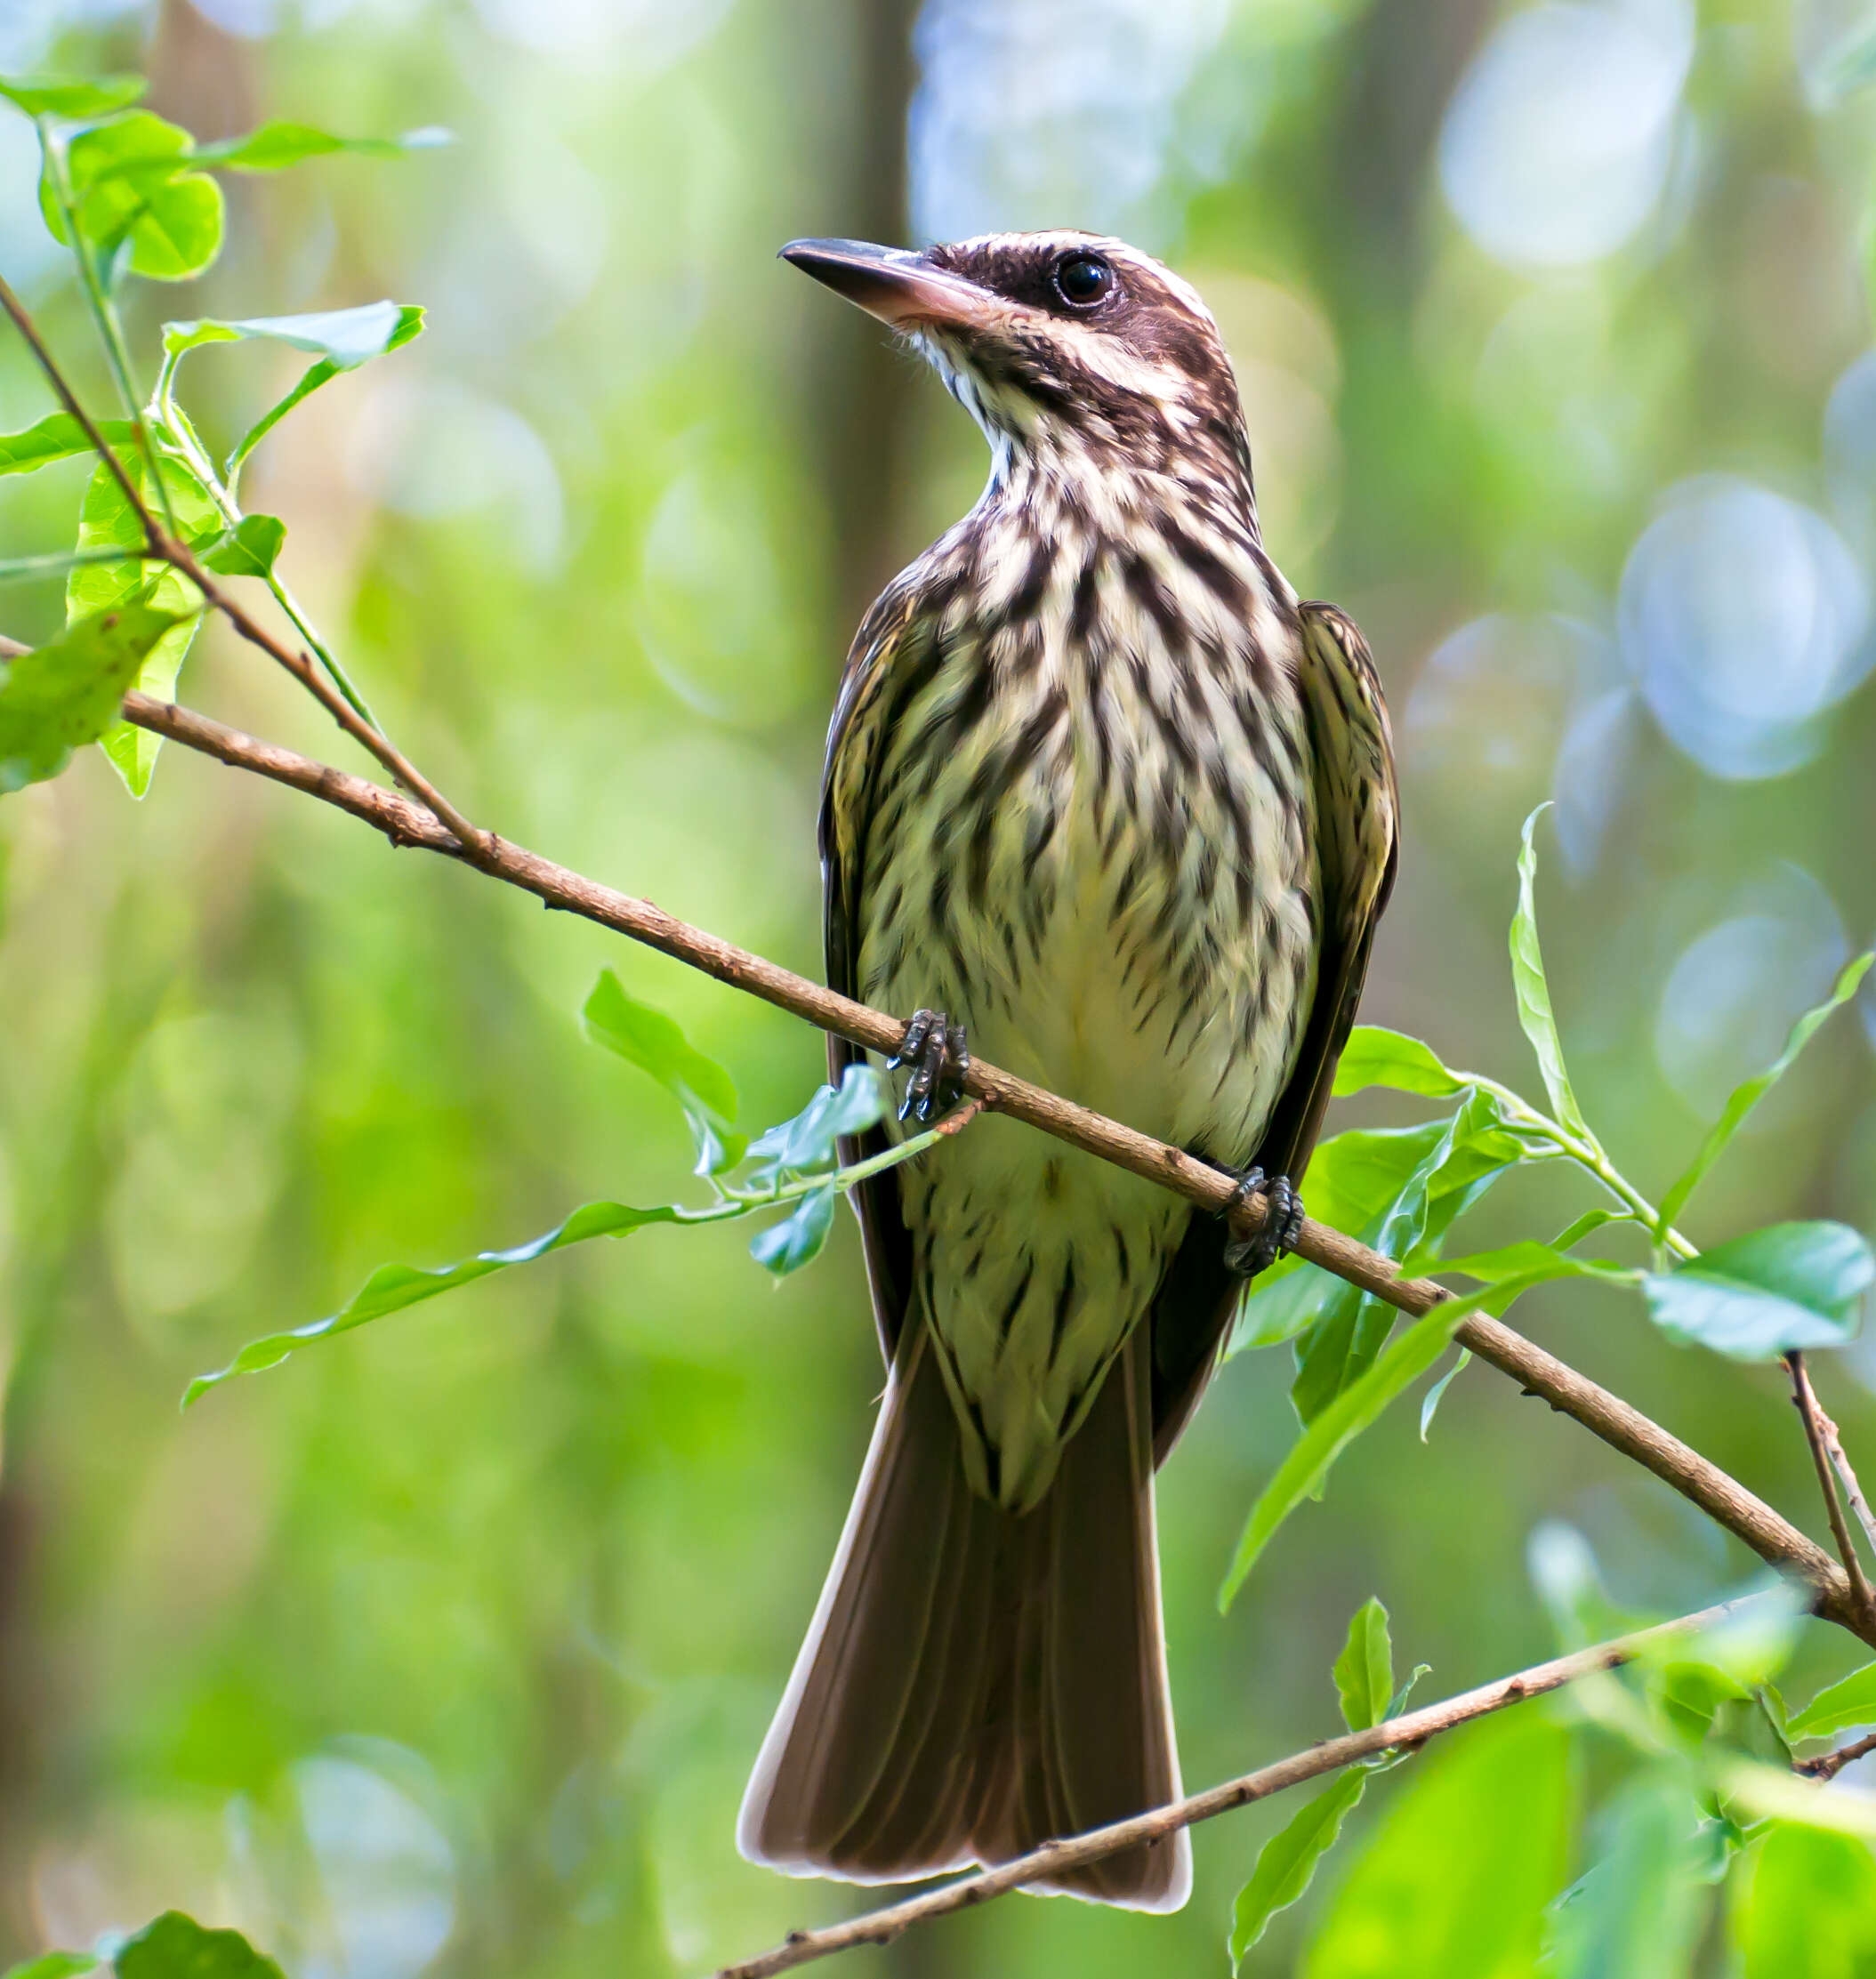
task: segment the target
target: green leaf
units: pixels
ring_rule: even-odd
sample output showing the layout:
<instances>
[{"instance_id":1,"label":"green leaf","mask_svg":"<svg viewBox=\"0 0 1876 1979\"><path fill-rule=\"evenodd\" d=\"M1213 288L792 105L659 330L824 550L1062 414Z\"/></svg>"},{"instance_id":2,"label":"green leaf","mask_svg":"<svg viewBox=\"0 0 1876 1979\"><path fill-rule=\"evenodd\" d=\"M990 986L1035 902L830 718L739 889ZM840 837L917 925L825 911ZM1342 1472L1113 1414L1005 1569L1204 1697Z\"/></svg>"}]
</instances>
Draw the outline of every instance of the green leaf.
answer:
<instances>
[{"instance_id":1,"label":"green leaf","mask_svg":"<svg viewBox=\"0 0 1876 1979\"><path fill-rule=\"evenodd\" d=\"M1876 959L1876 950L1856 958L1842 969L1827 998L1800 1018L1789 1034L1784 1047L1771 1066L1734 1089L1718 1122L1707 1135L1691 1164L1670 1188L1661 1203L1656 1234L1665 1234L1758 1102L1785 1075L1821 1026L1854 996Z\"/></svg>"},{"instance_id":2,"label":"green leaf","mask_svg":"<svg viewBox=\"0 0 1876 1979\"><path fill-rule=\"evenodd\" d=\"M1365 1770L1357 1766L1344 1770L1329 1788L1306 1805L1260 1851L1252 1876L1237 1895L1228 1946L1235 1975L1246 1954L1260 1939L1272 1915L1299 1901L1308 1890L1320 1860L1337 1839L1345 1819L1361 1799L1368 1779Z\"/></svg>"},{"instance_id":3,"label":"green leaf","mask_svg":"<svg viewBox=\"0 0 1876 1979\"><path fill-rule=\"evenodd\" d=\"M399 158L413 151L445 146L454 141L452 133L435 127L418 128L396 139L344 139L306 125L273 119L244 136L198 146L195 157L197 162L245 172L272 172L290 167L310 158L342 153L382 158Z\"/></svg>"},{"instance_id":4,"label":"green leaf","mask_svg":"<svg viewBox=\"0 0 1876 1979\"><path fill-rule=\"evenodd\" d=\"M255 340L276 342L328 358L337 369L351 370L409 342L423 330L423 312L420 307L382 301L349 309L266 318L234 319L203 318L170 321L164 326L165 354L174 358L206 344Z\"/></svg>"},{"instance_id":5,"label":"green leaf","mask_svg":"<svg viewBox=\"0 0 1876 1979\"><path fill-rule=\"evenodd\" d=\"M1520 1709L1452 1735L1419 1763L1408 1790L1396 1796L1333 1897L1298 1967L1307 1979L1513 1979L1534 1969L1542 1911L1565 1874L1572 1822L1569 1736L1539 1711Z\"/></svg>"},{"instance_id":6,"label":"green leaf","mask_svg":"<svg viewBox=\"0 0 1876 1979\"><path fill-rule=\"evenodd\" d=\"M425 318L423 307L383 301L347 310L269 318L238 319L195 319L171 323L165 326L165 349L171 373L186 352L207 344L260 338L318 354L318 360L241 438L229 457L227 471L231 479L262 438L292 410L333 378L407 344L422 333Z\"/></svg>"},{"instance_id":7,"label":"green leaf","mask_svg":"<svg viewBox=\"0 0 1876 1979\"><path fill-rule=\"evenodd\" d=\"M76 1979L96 1969L101 1961L93 1953L52 1951L8 1968L0 1979Z\"/></svg>"},{"instance_id":8,"label":"green leaf","mask_svg":"<svg viewBox=\"0 0 1876 1979\"><path fill-rule=\"evenodd\" d=\"M1500 1315L1534 1285L1561 1277L1611 1274L1627 1281L1634 1275L1613 1267L1552 1255L1533 1267L1440 1304L1389 1342L1376 1362L1340 1394L1308 1424L1253 1506L1219 1598L1221 1610L1228 1606L1270 1538L1303 1498L1314 1496L1342 1450L1381 1415L1396 1396L1435 1364L1465 1315L1482 1307Z\"/></svg>"},{"instance_id":9,"label":"green leaf","mask_svg":"<svg viewBox=\"0 0 1876 1979\"><path fill-rule=\"evenodd\" d=\"M58 776L77 747L100 738L116 720L125 691L138 677L151 653L177 623L176 615L145 602L127 602L77 621L51 643L0 664L0 794Z\"/></svg>"},{"instance_id":10,"label":"green leaf","mask_svg":"<svg viewBox=\"0 0 1876 1979\"><path fill-rule=\"evenodd\" d=\"M135 110L78 133L67 148L66 162L79 231L87 245L108 260L128 242L130 269L147 278L173 280L195 277L213 262L221 245L224 205L220 186L208 175L190 169L193 141L188 132L148 111ZM66 230L48 169L41 186L41 209L55 238L66 241Z\"/></svg>"},{"instance_id":11,"label":"green leaf","mask_svg":"<svg viewBox=\"0 0 1876 1979\"><path fill-rule=\"evenodd\" d=\"M455 1264L430 1270L394 1264L377 1268L352 1300L337 1313L310 1324L252 1340L223 1368L194 1378L185 1392L182 1406L189 1407L205 1393L235 1376L270 1369L311 1344L327 1339L491 1275L600 1236L624 1236L649 1225L708 1223L747 1213L742 1203L718 1204L696 1211L669 1204L643 1209L612 1202L594 1202L582 1206L558 1226L532 1241L509 1250L486 1251Z\"/></svg>"},{"instance_id":12,"label":"green leaf","mask_svg":"<svg viewBox=\"0 0 1876 1979\"><path fill-rule=\"evenodd\" d=\"M1502 1172L1533 1156L1523 1142L1505 1131L1494 1096L1477 1089L1446 1122L1435 1122L1430 1144L1381 1212L1360 1227L1362 1240L1384 1255L1401 1259L1411 1273L1429 1265L1451 1225ZM1291 1394L1300 1419L1307 1424L1373 1364L1396 1320L1395 1307L1337 1278L1296 1348L1298 1372ZM1401 1153L1416 1143L1405 1138L1397 1145Z\"/></svg>"},{"instance_id":13,"label":"green leaf","mask_svg":"<svg viewBox=\"0 0 1876 1979\"><path fill-rule=\"evenodd\" d=\"M1779 1224L1727 1241L1667 1273L1644 1275L1642 1283L1653 1319L1670 1337L1745 1361L1767 1361L1793 1349L1842 1346L1856 1333L1864 1293L1876 1278L1876 1257L1861 1234L1840 1223L1818 1221Z\"/></svg>"},{"instance_id":14,"label":"green leaf","mask_svg":"<svg viewBox=\"0 0 1876 1979\"><path fill-rule=\"evenodd\" d=\"M582 1010L585 1036L650 1074L676 1098L690 1125L697 1152L696 1174L721 1174L741 1160L747 1140L733 1130L738 1103L735 1084L727 1070L690 1045L674 1019L628 995L610 969L603 971Z\"/></svg>"},{"instance_id":15,"label":"green leaf","mask_svg":"<svg viewBox=\"0 0 1876 1979\"><path fill-rule=\"evenodd\" d=\"M219 534L200 554L207 568L219 574L264 578L270 573L285 541L286 527L278 519L263 513L245 516L238 525Z\"/></svg>"},{"instance_id":16,"label":"green leaf","mask_svg":"<svg viewBox=\"0 0 1876 1979\"><path fill-rule=\"evenodd\" d=\"M812 1261L824 1246L832 1227L837 1191L830 1181L803 1197L793 1213L759 1234L751 1243L750 1252L756 1261L779 1278L789 1275Z\"/></svg>"},{"instance_id":17,"label":"green leaf","mask_svg":"<svg viewBox=\"0 0 1876 1979\"><path fill-rule=\"evenodd\" d=\"M1422 1402L1420 1419L1420 1438L1423 1444L1428 1441L1432 1422L1446 1391L1453 1380L1469 1364L1471 1357L1469 1350L1461 1348L1450 1369L1431 1386Z\"/></svg>"},{"instance_id":18,"label":"green leaf","mask_svg":"<svg viewBox=\"0 0 1876 1979\"><path fill-rule=\"evenodd\" d=\"M1536 1055L1546 1089L1558 1122L1583 1139L1593 1140L1569 1081L1548 988L1538 937L1534 897L1536 862L1534 830L1547 804L1535 809L1524 823L1518 866L1519 902L1510 929L1510 951L1520 1024Z\"/></svg>"},{"instance_id":19,"label":"green leaf","mask_svg":"<svg viewBox=\"0 0 1876 1979\"><path fill-rule=\"evenodd\" d=\"M884 1117L890 1101L883 1081L874 1068L862 1063L846 1066L839 1090L823 1084L800 1114L765 1130L747 1149L751 1159L761 1164L753 1172L758 1180L773 1180L785 1174L809 1172L829 1164L834 1158L838 1138L863 1132Z\"/></svg>"},{"instance_id":20,"label":"green leaf","mask_svg":"<svg viewBox=\"0 0 1876 1979\"><path fill-rule=\"evenodd\" d=\"M148 87L146 77L129 74L117 74L94 78L48 73L0 78L0 93L30 116L55 116L76 119L103 116L137 101Z\"/></svg>"},{"instance_id":21,"label":"green leaf","mask_svg":"<svg viewBox=\"0 0 1876 1979\"><path fill-rule=\"evenodd\" d=\"M76 419L64 413L50 414L22 432L0 437L0 475L30 472L57 461L93 452L91 442ZM134 443L134 431L127 421L100 422L100 432L109 445L129 446Z\"/></svg>"},{"instance_id":22,"label":"green leaf","mask_svg":"<svg viewBox=\"0 0 1876 1979\"><path fill-rule=\"evenodd\" d=\"M1876 1662L1870 1663L1817 1693L1806 1707L1789 1718L1785 1729L1791 1738L1814 1738L1832 1734L1854 1726L1876 1724Z\"/></svg>"},{"instance_id":23,"label":"green leaf","mask_svg":"<svg viewBox=\"0 0 1876 1979\"><path fill-rule=\"evenodd\" d=\"M1394 1690L1389 1620L1386 1609L1377 1597L1371 1597L1351 1619L1345 1645L1333 1669L1344 1720L1351 1731L1361 1731L1382 1723L1388 1716Z\"/></svg>"},{"instance_id":24,"label":"green leaf","mask_svg":"<svg viewBox=\"0 0 1876 1979\"><path fill-rule=\"evenodd\" d=\"M1700 1809L1679 1776L1665 1770L1646 1773L1627 1785L1594 1824L1596 1862L1560 1902L1553 1913L1555 1974L1561 1979L1685 1979L1704 1909L1703 1886L1698 1876Z\"/></svg>"},{"instance_id":25,"label":"green leaf","mask_svg":"<svg viewBox=\"0 0 1876 1979\"><path fill-rule=\"evenodd\" d=\"M1467 1090L1467 1082L1447 1068L1423 1041L1382 1027L1358 1025L1351 1032L1338 1065L1333 1089L1335 1097L1343 1097L1376 1086L1435 1098L1453 1097Z\"/></svg>"},{"instance_id":26,"label":"green leaf","mask_svg":"<svg viewBox=\"0 0 1876 1979\"><path fill-rule=\"evenodd\" d=\"M1460 1322L1476 1301L1445 1301L1414 1323L1386 1347L1373 1365L1334 1398L1303 1431L1253 1506L1219 1597L1220 1610L1227 1609L1266 1545L1295 1506L1314 1493L1343 1449L1378 1418L1390 1402L1437 1360Z\"/></svg>"},{"instance_id":27,"label":"green leaf","mask_svg":"<svg viewBox=\"0 0 1876 1979\"><path fill-rule=\"evenodd\" d=\"M1863 1979L1876 1963L1876 1854L1859 1838L1782 1822L1774 1824L1747 1853L1744 1877L1737 1881L1731 1930L1742 1963L1740 1979Z\"/></svg>"},{"instance_id":28,"label":"green leaf","mask_svg":"<svg viewBox=\"0 0 1876 1979\"><path fill-rule=\"evenodd\" d=\"M200 594L193 584L166 564L136 557L144 542L141 525L114 475L101 461L91 478L84 500L76 543L80 552L117 548L126 552L124 561L90 564L73 569L66 583L68 622L108 607L135 593L176 615L178 623L150 651L132 686L160 700L173 700L180 669L199 627ZM101 744L133 798L147 794L163 738L118 720L105 732ZM162 455L162 470L180 529L188 541L221 527L221 515L195 476L173 454ZM132 483L148 507L158 507L141 454L125 453L119 457Z\"/></svg>"},{"instance_id":29,"label":"green leaf","mask_svg":"<svg viewBox=\"0 0 1876 1979\"><path fill-rule=\"evenodd\" d=\"M235 1929L208 1929L181 1911L169 1911L119 1945L112 1962L117 1979L284 1979L279 1966L258 1951Z\"/></svg>"}]
</instances>

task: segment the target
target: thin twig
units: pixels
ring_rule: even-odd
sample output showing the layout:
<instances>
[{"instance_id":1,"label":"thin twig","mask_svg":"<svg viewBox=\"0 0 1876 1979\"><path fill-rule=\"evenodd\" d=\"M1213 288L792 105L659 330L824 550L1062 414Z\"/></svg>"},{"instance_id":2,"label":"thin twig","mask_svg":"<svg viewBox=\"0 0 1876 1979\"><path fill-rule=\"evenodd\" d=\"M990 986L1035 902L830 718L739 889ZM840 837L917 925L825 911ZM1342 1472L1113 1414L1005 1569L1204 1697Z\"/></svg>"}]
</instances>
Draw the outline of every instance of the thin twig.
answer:
<instances>
[{"instance_id":1,"label":"thin twig","mask_svg":"<svg viewBox=\"0 0 1876 1979\"><path fill-rule=\"evenodd\" d=\"M114 476L131 507L144 523L148 543L154 554L157 537L160 535L118 457L76 398L22 303L4 278L0 278L0 303L23 337L67 413L76 422L97 454Z\"/></svg>"},{"instance_id":2,"label":"thin twig","mask_svg":"<svg viewBox=\"0 0 1876 1979\"><path fill-rule=\"evenodd\" d=\"M143 528L147 554L169 564L199 590L207 606L222 613L242 637L268 654L310 692L345 732L366 749L393 778L420 800L460 843L471 863L477 863L494 841L450 804L373 723L366 720L315 666L310 657L263 627L205 570L189 549L157 522L117 456L84 408L17 295L0 277L0 303L25 339L64 407L80 426L95 452L110 471Z\"/></svg>"},{"instance_id":3,"label":"thin twig","mask_svg":"<svg viewBox=\"0 0 1876 1979\"><path fill-rule=\"evenodd\" d=\"M970 1875L901 1903L815 1931L798 1931L764 1955L721 1969L715 1979L762 1979L861 1944L885 1944L914 1927L1149 1842L1387 1750L1416 1749L1427 1740L1511 1705L1629 1663L1655 1642L1703 1630L1746 1604L1735 1601L1562 1656L1365 1730L1338 1737L1160 1809L1041 1847L997 1868Z\"/></svg>"},{"instance_id":4,"label":"thin twig","mask_svg":"<svg viewBox=\"0 0 1876 1979\"><path fill-rule=\"evenodd\" d=\"M1876 1603L1842 1510L1832 1468L1824 1414L1814 1392L1801 1350L1792 1350L1783 1359L1792 1384L1794 1405L1800 1413L1824 1497L1831 1530L1847 1575L1863 1611L1876 1622Z\"/></svg>"},{"instance_id":5,"label":"thin twig","mask_svg":"<svg viewBox=\"0 0 1876 1979\"><path fill-rule=\"evenodd\" d=\"M123 703L125 720L227 764L297 789L362 820L398 844L462 859L489 876L534 894L551 908L579 914L872 1050L890 1056L904 1037L905 1020L866 1006L678 920L651 903L616 891L504 840L494 839L477 856L420 807L367 781L228 727L193 711L133 692ZM1679 1491L1767 1561L1798 1574L1813 1590L1816 1612L1876 1646L1876 1629L1839 1564L1743 1485L1634 1408L1497 1320L1474 1313L1454 1330L1457 1341ZM965 1090L990 1110L1004 1113L1216 1212L1233 1202L1236 1179L1193 1156L973 1058L963 1077ZM1452 1295L1431 1279L1403 1280L1394 1262L1315 1219L1307 1219L1293 1247L1302 1257L1416 1317ZM1238 1235L1255 1235L1264 1207L1254 1196L1233 1216Z\"/></svg>"},{"instance_id":6,"label":"thin twig","mask_svg":"<svg viewBox=\"0 0 1876 1979\"><path fill-rule=\"evenodd\" d=\"M1817 1423L1850 1505L1872 1548L1876 1548L1876 1515L1866 1500L1842 1444L1840 1433L1832 1418L1823 1411L1820 1404L1817 1407Z\"/></svg>"},{"instance_id":7,"label":"thin twig","mask_svg":"<svg viewBox=\"0 0 1876 1979\"><path fill-rule=\"evenodd\" d=\"M1827 1782L1850 1764L1876 1751L1876 1732L1872 1732L1838 1750L1795 1765L1794 1771L1813 1779Z\"/></svg>"}]
</instances>

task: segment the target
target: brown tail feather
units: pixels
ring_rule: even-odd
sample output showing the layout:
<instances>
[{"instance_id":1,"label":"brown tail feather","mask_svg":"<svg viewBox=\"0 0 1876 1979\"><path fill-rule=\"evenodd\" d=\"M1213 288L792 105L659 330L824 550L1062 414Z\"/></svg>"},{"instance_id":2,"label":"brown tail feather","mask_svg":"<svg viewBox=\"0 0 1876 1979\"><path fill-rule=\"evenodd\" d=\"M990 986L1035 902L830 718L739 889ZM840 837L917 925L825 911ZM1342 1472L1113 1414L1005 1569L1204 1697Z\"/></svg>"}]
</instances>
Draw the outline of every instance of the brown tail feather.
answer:
<instances>
[{"instance_id":1,"label":"brown tail feather","mask_svg":"<svg viewBox=\"0 0 1876 1979\"><path fill-rule=\"evenodd\" d=\"M747 1857L788 1871L873 1882L909 1880L976 1862L990 1863L1172 1799L1180 1792L1161 1629L1153 1501L1147 1355L1138 1336L1123 1348L1041 1506L1017 1518L972 1492L965 1480L955 1418L922 1325L908 1324L845 1530L806 1641L745 1796L737 1841ZM1083 1897L1157 1911L1179 1908L1190 1888L1189 1847L1184 1834L1043 1885Z\"/></svg>"}]
</instances>

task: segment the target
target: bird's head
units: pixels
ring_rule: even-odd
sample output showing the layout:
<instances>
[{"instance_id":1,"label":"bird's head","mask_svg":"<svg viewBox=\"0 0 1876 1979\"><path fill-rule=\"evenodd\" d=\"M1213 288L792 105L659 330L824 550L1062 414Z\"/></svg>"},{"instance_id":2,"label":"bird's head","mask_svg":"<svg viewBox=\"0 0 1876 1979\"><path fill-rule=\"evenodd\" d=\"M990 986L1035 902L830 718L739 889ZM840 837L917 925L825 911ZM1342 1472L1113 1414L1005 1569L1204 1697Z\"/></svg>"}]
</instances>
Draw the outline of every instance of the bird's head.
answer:
<instances>
[{"instance_id":1,"label":"bird's head","mask_svg":"<svg viewBox=\"0 0 1876 1979\"><path fill-rule=\"evenodd\" d=\"M1214 320L1193 288L1157 261L1117 240L1075 231L989 235L917 253L838 239L798 239L780 254L914 342L983 429L999 458L1107 474L1118 469L1204 477L1250 493L1250 463L1235 375Z\"/></svg>"}]
</instances>

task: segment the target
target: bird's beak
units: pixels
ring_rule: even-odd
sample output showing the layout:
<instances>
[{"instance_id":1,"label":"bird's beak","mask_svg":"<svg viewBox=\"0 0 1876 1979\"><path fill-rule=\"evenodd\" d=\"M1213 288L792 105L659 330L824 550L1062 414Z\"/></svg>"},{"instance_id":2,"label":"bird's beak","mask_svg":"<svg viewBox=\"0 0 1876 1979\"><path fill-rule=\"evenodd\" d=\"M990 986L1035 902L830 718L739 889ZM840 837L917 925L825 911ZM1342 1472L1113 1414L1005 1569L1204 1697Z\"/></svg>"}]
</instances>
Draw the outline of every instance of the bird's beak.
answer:
<instances>
[{"instance_id":1,"label":"bird's beak","mask_svg":"<svg viewBox=\"0 0 1876 1979\"><path fill-rule=\"evenodd\" d=\"M782 247L779 255L894 329L905 331L928 327L968 328L987 323L995 312L994 297L974 285L936 266L926 255L847 239L799 239Z\"/></svg>"}]
</instances>

